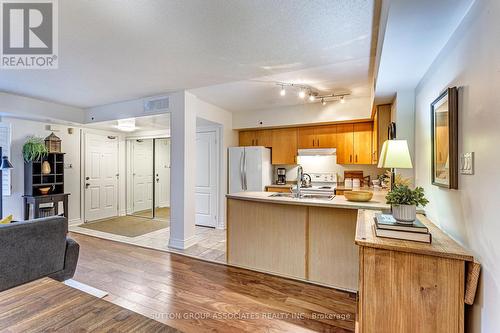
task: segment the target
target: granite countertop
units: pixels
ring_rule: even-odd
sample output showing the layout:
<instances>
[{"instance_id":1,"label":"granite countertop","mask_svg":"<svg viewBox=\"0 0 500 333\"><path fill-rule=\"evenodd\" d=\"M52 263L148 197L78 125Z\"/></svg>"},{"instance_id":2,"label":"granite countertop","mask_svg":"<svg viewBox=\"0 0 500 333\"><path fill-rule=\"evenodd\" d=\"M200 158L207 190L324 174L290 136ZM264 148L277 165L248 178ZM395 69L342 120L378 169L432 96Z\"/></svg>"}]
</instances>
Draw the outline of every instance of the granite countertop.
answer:
<instances>
[{"instance_id":1,"label":"granite countertop","mask_svg":"<svg viewBox=\"0 0 500 333\"><path fill-rule=\"evenodd\" d=\"M343 195L335 196L332 200L310 199L301 199L286 197L271 197L271 195L277 194L272 192L241 192L226 195L227 198L232 199L272 203L298 205L313 206L339 208L356 209L379 210L386 210L390 209L390 205L386 204L385 201L386 191L374 191L374 195L371 201L367 202L356 202L348 201Z\"/></svg>"}]
</instances>

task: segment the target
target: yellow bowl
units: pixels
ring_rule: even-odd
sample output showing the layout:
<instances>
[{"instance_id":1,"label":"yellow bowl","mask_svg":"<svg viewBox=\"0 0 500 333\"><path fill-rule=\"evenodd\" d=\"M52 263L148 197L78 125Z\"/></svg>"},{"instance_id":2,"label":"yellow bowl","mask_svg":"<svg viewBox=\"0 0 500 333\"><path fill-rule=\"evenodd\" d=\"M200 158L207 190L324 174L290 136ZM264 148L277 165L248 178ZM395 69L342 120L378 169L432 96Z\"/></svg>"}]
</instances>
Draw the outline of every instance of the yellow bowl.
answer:
<instances>
[{"instance_id":1,"label":"yellow bowl","mask_svg":"<svg viewBox=\"0 0 500 333\"><path fill-rule=\"evenodd\" d=\"M52 187L42 187L44 188L39 188L40 193L43 195L47 195L49 192L51 188Z\"/></svg>"},{"instance_id":2,"label":"yellow bowl","mask_svg":"<svg viewBox=\"0 0 500 333\"><path fill-rule=\"evenodd\" d=\"M373 196L373 192L367 191L345 191L344 194L345 198L349 201L362 202L367 202L371 200Z\"/></svg>"}]
</instances>

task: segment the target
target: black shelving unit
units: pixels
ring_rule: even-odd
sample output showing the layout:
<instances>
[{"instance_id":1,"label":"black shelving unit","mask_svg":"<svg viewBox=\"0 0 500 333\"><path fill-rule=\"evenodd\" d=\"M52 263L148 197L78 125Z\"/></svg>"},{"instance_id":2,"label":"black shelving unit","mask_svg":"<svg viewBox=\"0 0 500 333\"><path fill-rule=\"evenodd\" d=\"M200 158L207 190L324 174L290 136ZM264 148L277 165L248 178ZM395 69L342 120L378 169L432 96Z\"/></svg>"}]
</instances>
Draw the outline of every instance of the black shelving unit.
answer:
<instances>
[{"instance_id":1,"label":"black shelving unit","mask_svg":"<svg viewBox=\"0 0 500 333\"><path fill-rule=\"evenodd\" d=\"M43 203L53 203L53 215L58 215L58 202L63 201L64 211L63 215L67 217L68 201L68 194L64 192L64 153L50 153L45 157L38 161L32 161L28 163L24 163L24 214L25 220L29 219L30 204L34 206L33 213L33 218L36 218L47 215L46 210L41 212L39 205ZM42 164L46 161L49 163L51 171L49 174L42 174ZM44 195L40 192L40 188L49 187L51 188L48 194Z\"/></svg>"}]
</instances>

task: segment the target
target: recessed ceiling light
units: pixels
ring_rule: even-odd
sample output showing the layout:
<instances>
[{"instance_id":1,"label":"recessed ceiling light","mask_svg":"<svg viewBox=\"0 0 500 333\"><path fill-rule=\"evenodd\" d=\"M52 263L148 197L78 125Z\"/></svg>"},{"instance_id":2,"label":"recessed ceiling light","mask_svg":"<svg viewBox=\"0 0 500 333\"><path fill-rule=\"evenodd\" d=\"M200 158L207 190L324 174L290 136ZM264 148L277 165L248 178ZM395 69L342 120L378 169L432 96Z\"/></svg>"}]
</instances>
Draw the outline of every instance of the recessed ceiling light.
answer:
<instances>
[{"instance_id":1,"label":"recessed ceiling light","mask_svg":"<svg viewBox=\"0 0 500 333\"><path fill-rule=\"evenodd\" d=\"M280 91L280 95L283 96L287 95L286 94L286 91L284 86L282 86Z\"/></svg>"},{"instance_id":2,"label":"recessed ceiling light","mask_svg":"<svg viewBox=\"0 0 500 333\"><path fill-rule=\"evenodd\" d=\"M115 126L118 130L126 132L130 132L134 131L139 128L137 126L136 128L135 119L136 118L127 118L129 119L124 119L118 120L118 125Z\"/></svg>"}]
</instances>

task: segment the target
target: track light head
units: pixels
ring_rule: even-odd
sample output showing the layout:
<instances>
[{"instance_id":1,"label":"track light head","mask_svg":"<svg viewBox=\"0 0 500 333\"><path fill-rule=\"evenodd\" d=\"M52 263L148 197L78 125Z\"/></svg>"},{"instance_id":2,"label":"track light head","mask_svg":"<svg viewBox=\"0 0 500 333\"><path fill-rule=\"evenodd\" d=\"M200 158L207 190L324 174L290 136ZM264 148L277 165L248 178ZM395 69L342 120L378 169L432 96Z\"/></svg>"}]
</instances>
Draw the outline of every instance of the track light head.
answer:
<instances>
[{"instance_id":1,"label":"track light head","mask_svg":"<svg viewBox=\"0 0 500 333\"><path fill-rule=\"evenodd\" d=\"M341 96L340 99L340 103L343 104L345 103L345 99L344 96Z\"/></svg>"},{"instance_id":2,"label":"track light head","mask_svg":"<svg viewBox=\"0 0 500 333\"><path fill-rule=\"evenodd\" d=\"M313 102L315 100L315 96L311 93L309 93L309 98L308 98L310 102Z\"/></svg>"},{"instance_id":3,"label":"track light head","mask_svg":"<svg viewBox=\"0 0 500 333\"><path fill-rule=\"evenodd\" d=\"M301 89L298 94L299 98L304 99L306 95L305 91L302 89Z\"/></svg>"},{"instance_id":4,"label":"track light head","mask_svg":"<svg viewBox=\"0 0 500 333\"><path fill-rule=\"evenodd\" d=\"M324 99L323 97L321 100L322 105L325 106L327 103Z\"/></svg>"}]
</instances>

